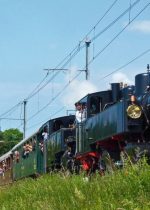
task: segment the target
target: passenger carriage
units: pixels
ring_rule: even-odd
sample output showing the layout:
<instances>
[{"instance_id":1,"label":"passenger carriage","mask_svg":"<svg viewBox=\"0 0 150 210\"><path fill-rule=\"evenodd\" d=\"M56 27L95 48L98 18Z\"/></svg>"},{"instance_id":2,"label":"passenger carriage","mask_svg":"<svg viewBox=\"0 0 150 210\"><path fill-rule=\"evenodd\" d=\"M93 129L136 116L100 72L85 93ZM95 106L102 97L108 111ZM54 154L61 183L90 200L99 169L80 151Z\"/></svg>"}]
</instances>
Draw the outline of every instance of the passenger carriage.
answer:
<instances>
[{"instance_id":1,"label":"passenger carriage","mask_svg":"<svg viewBox=\"0 0 150 210\"><path fill-rule=\"evenodd\" d=\"M23 140L12 149L13 161L13 180L15 180L26 177L31 176L36 176L40 174L46 173L48 170L54 166L54 161L56 164L56 160L58 160L58 153L62 155L65 150L66 140L68 136L70 136L74 135L73 133L73 129L69 128L70 125L74 123L74 115L70 115L72 116L66 116L50 120L41 126L39 130L29 137Z\"/></svg>"}]
</instances>

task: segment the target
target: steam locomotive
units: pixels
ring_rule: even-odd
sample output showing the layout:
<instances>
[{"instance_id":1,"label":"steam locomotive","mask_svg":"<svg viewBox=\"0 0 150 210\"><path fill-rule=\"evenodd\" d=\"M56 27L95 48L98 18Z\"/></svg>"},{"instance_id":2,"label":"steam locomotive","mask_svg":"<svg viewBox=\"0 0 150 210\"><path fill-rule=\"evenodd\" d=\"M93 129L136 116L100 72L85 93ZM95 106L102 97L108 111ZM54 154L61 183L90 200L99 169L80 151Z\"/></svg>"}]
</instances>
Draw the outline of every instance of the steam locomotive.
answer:
<instances>
[{"instance_id":1,"label":"steam locomotive","mask_svg":"<svg viewBox=\"0 0 150 210\"><path fill-rule=\"evenodd\" d=\"M150 158L150 78L149 65L146 73L142 73L135 76L135 85L128 86L118 83L111 83L111 90L101 91L86 95L86 96L77 102L84 108L80 111L86 113L86 119L77 123L74 115L66 116L50 120L41 126L38 131L28 138L24 139L7 153L0 158L0 180L0 184L4 184L25 177L45 173L49 171L64 170L67 168L72 174L75 170L77 174L81 169L86 171L87 173L96 171L113 170L114 165L123 167L123 157L128 154L132 155L132 159L136 162L141 155L143 154Z\"/></svg>"}]
</instances>

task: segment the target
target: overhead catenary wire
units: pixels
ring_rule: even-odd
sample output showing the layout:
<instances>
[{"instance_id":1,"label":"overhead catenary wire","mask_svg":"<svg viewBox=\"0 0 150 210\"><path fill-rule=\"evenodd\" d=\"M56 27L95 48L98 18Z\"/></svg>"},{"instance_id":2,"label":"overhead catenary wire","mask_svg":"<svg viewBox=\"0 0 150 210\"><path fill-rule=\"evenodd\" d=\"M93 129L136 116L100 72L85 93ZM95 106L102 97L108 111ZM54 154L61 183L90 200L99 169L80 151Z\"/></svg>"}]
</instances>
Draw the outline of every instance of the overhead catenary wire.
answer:
<instances>
[{"instance_id":1,"label":"overhead catenary wire","mask_svg":"<svg viewBox=\"0 0 150 210\"><path fill-rule=\"evenodd\" d=\"M92 42L96 39L111 27L124 16L133 8L142 0L138 0L136 1L131 5L123 12L114 20L109 24L102 30L92 38L91 37L91 42Z\"/></svg>"},{"instance_id":2,"label":"overhead catenary wire","mask_svg":"<svg viewBox=\"0 0 150 210\"><path fill-rule=\"evenodd\" d=\"M140 9L140 11L131 21L130 19L130 23L126 23L128 24L124 27L123 28L120 32L116 34L110 42L102 49L96 54L94 58L92 58L89 62L90 65L93 61L94 60L103 52L104 52L105 49L111 44L112 44L113 41L117 39L115 38L118 38L124 31L137 17L146 9L147 9L148 6L150 6L150 3L149 3L145 5L141 11Z\"/></svg>"},{"instance_id":3,"label":"overhead catenary wire","mask_svg":"<svg viewBox=\"0 0 150 210\"><path fill-rule=\"evenodd\" d=\"M150 52L150 48L148 49L137 56L131 60L121 66L113 71L107 75L103 77L102 77L98 80L102 80L111 75L122 69L126 67L132 63L136 60L137 60L145 55ZM31 117L28 121L30 120L38 114L40 114L38 113L44 110L42 109L44 109L50 105L53 101L55 99L60 95L61 95L61 94L70 84L71 83L67 83L64 87L55 97L55 98L48 103L47 104L47 105L40 110L38 112L31 116ZM64 109L64 107L62 108L52 115L49 117L53 117L54 116ZM37 125L38 125L43 122L45 121L43 121L41 122L36 124L28 128L28 129L32 129L31 128L36 126ZM72 80L72 81L77 78L80 74L82 72L79 72Z\"/></svg>"},{"instance_id":4,"label":"overhead catenary wire","mask_svg":"<svg viewBox=\"0 0 150 210\"><path fill-rule=\"evenodd\" d=\"M33 118L42 111L46 108L60 95L61 95L61 94L70 84L73 80L79 76L81 72L78 72L80 73L76 75L70 82L66 84L62 90L58 93L57 94L54 98L50 101L37 112L31 116L28 120L28 121L32 119ZM116 38L128 27L129 23L113 38L101 51L99 51L93 59L89 61L89 65L91 63L104 51ZM140 12L130 21L130 25L145 9L150 5L150 4L149 2L148 5L147 3L141 11L140 9Z\"/></svg>"},{"instance_id":5,"label":"overhead catenary wire","mask_svg":"<svg viewBox=\"0 0 150 210\"><path fill-rule=\"evenodd\" d=\"M106 75L105 76L100 78L99 80L102 80L106 78L119 71L120 70L124 69L126 67L130 64L142 57L150 52L150 48L146 50L131 60L126 63L122 65L121 66L110 73Z\"/></svg>"},{"instance_id":6,"label":"overhead catenary wire","mask_svg":"<svg viewBox=\"0 0 150 210\"><path fill-rule=\"evenodd\" d=\"M49 78L51 79L47 81L46 84L45 83L42 87L41 85L45 79L42 80L38 86L37 84L37 86L31 93L27 98L29 99L33 97L35 94L39 93L39 91L41 91L51 80L52 82L52 79L56 77L59 72L58 72L51 78ZM80 43L80 48L78 45L78 50L75 51L74 49L71 53L72 55L71 57L69 53L69 55L70 57L68 61L67 58L69 56L65 56L67 57L61 62L56 66L58 66L62 64L63 64L63 66L67 65L70 60L71 59L83 48L85 44L82 46L81 45ZM94 36L94 39L91 40L93 41L101 35L98 35L98 37ZM134 6L136 2L137 4L140 0L136 1L134 4ZM58 96L58 94L55 96L57 96L56 98L61 94L61 92ZM116 2L118 1L114 1L114 5ZM95 56L93 60L97 58ZM94 29L95 31L95 27L93 27ZM54 96L53 101L55 98ZM80 71L79 75L81 73ZM93 30L92 28L91 31ZM64 64L62 63L65 62ZM130 8L131 10L131 7ZM86 36L87 38L87 35ZM47 76L46 77L47 79Z\"/></svg>"},{"instance_id":7,"label":"overhead catenary wire","mask_svg":"<svg viewBox=\"0 0 150 210\"><path fill-rule=\"evenodd\" d=\"M69 86L71 82L77 78L81 73L80 71L69 83L67 83L61 91L57 93L57 95L42 108L28 119L28 121L32 119L33 118L42 111L46 108L60 95L61 95L64 90ZM117 71L118 71L130 64L136 60L143 56L149 52L150 52L150 49L149 49L145 51L144 52L137 56L133 59L127 63L123 65L109 74L110 75L106 75L105 77L101 78L102 79L106 78L108 76L109 76Z\"/></svg>"},{"instance_id":8,"label":"overhead catenary wire","mask_svg":"<svg viewBox=\"0 0 150 210\"><path fill-rule=\"evenodd\" d=\"M77 55L79 51L85 47L85 45L84 43L81 47L81 43L84 42L91 32L96 29L96 28L99 24L113 7L117 2L119 0L117 0L113 1L113 2L102 16L92 28L82 39L78 45L62 60L54 69L54 70L58 68L60 65L62 69L63 68L69 63L70 63L70 59L71 60ZM49 75L47 74L37 87L33 90L31 94L29 94L29 95L26 99L28 100L38 93L40 91L50 83L60 72L56 72L44 85L40 87L40 86L47 77ZM137 0L139 1L141 0Z\"/></svg>"},{"instance_id":9,"label":"overhead catenary wire","mask_svg":"<svg viewBox=\"0 0 150 210\"><path fill-rule=\"evenodd\" d=\"M100 32L90 39L91 43L95 40L105 32L111 27L125 15L141 1L142 0L138 0L136 1L131 5L122 13L114 20L109 24L102 30ZM93 27L89 32L89 33L87 33L86 37L81 41L78 48L77 47L77 51L73 52L74 53L70 56L70 60L71 59L77 54L79 50L83 49L85 47L85 43L84 42L82 46L81 44L89 34L94 30L95 30L95 29L97 25ZM65 62L67 63L64 63L63 67L67 65L68 63L68 61Z\"/></svg>"},{"instance_id":10,"label":"overhead catenary wire","mask_svg":"<svg viewBox=\"0 0 150 210\"><path fill-rule=\"evenodd\" d=\"M26 99L27 100L28 100L35 95L35 92L38 93L37 91L40 87L43 82L44 82L47 77L48 77L49 73L46 74L46 75L41 81L34 89L28 96Z\"/></svg>"},{"instance_id":11,"label":"overhead catenary wire","mask_svg":"<svg viewBox=\"0 0 150 210\"><path fill-rule=\"evenodd\" d=\"M19 102L19 103L15 105L11 108L2 114L1 113L0 118L6 115L14 110L19 107L22 103L23 102Z\"/></svg>"},{"instance_id":12,"label":"overhead catenary wire","mask_svg":"<svg viewBox=\"0 0 150 210\"><path fill-rule=\"evenodd\" d=\"M61 112L63 110L64 110L65 107L64 106L62 107L54 113L53 114L49 116L50 117L45 120L42 120L42 121L31 126L26 129L29 130L34 127L39 125L49 120L57 114Z\"/></svg>"},{"instance_id":13,"label":"overhead catenary wire","mask_svg":"<svg viewBox=\"0 0 150 210\"><path fill-rule=\"evenodd\" d=\"M41 85L45 80L48 77L48 73L42 80L34 89L27 97L26 100L29 100L30 99L37 94L39 94L39 90L40 91L54 79L59 73L58 71L55 75L44 84L41 87ZM73 57L77 55L76 54L82 49L79 48L81 48L79 44L58 64L55 68L57 68L64 63L65 64L62 66L66 66ZM84 41L88 35L92 32L93 28L95 29L98 25L104 18L117 2L119 0L115 0L109 7L103 15L98 21L95 25L84 37L80 43ZM4 115L11 113L9 112L13 112L13 111L17 106L17 108L21 105L22 107L23 101L20 102L16 105L8 110L2 114L0 116L6 116ZM21 115L20 113L20 117L21 119ZM69 56L69 60L68 58ZM22 126L22 123L21 124Z\"/></svg>"},{"instance_id":14,"label":"overhead catenary wire","mask_svg":"<svg viewBox=\"0 0 150 210\"><path fill-rule=\"evenodd\" d=\"M70 61L70 59L72 59L79 51L85 47L85 45L84 43L81 47L81 43L84 42L87 37L92 31L96 29L96 28L99 24L104 18L111 10L114 7L118 0L117 0L113 1L113 2L102 16L92 28L84 37L76 47L61 61L55 68L57 68L62 65L64 65L61 68L65 67ZM34 96L45 87L60 73L58 72L56 72L47 82L40 87L40 86L45 80L48 76L47 74L42 80L27 97L26 100L28 100L32 98ZM134 4L134 5L138 3L141 0L137 0ZM9 110L2 114L2 116L4 116L6 112L7 114L9 111ZM22 103L24 102L22 100L19 104L20 105ZM131 8L133 6L130 6L130 10ZM103 30L105 31L108 29ZM12 110L12 109L13 108L9 109ZM107 28L109 28L108 26ZM95 37L94 39L96 39ZM69 60L68 58L69 56ZM102 35L102 32L101 33Z\"/></svg>"},{"instance_id":15,"label":"overhead catenary wire","mask_svg":"<svg viewBox=\"0 0 150 210\"><path fill-rule=\"evenodd\" d=\"M122 70L120 69L124 68L131 63L138 59L146 54L150 51L150 49L149 49L145 51L130 61L117 69L108 75L102 78L103 79L108 76L116 72L117 71ZM131 22L133 22L136 18L137 17L150 5L148 3L137 15L133 18ZM54 99L55 99L62 93L65 88L66 90L66 87L70 84L67 84L63 89L63 90L58 93L55 97ZM76 76L76 77L79 76L79 75L81 72L77 75ZM49 105L48 103L47 106Z\"/></svg>"},{"instance_id":16,"label":"overhead catenary wire","mask_svg":"<svg viewBox=\"0 0 150 210\"><path fill-rule=\"evenodd\" d=\"M0 120L6 120L19 121L24 119L17 118L19 119L15 118L9 118L5 117L7 118L0 118Z\"/></svg>"},{"instance_id":17,"label":"overhead catenary wire","mask_svg":"<svg viewBox=\"0 0 150 210\"><path fill-rule=\"evenodd\" d=\"M27 122L31 120L33 118L38 114L48 107L57 97L58 99L58 95L59 97L65 89L81 74L81 70L77 75L72 78L63 88L63 89L56 94L54 98L53 96L53 99L52 99L44 106L37 112L30 117L27 121Z\"/></svg>"},{"instance_id":18,"label":"overhead catenary wire","mask_svg":"<svg viewBox=\"0 0 150 210\"><path fill-rule=\"evenodd\" d=\"M112 4L100 19L92 28L84 37L74 49L59 63L54 69L57 68L62 64L63 64L65 60L67 60L65 64L62 66L64 66L69 63L68 62L67 58L69 57L69 60L73 58L77 53L79 51L84 47L85 47L85 42L82 46L81 43L85 41L86 39L90 34L93 30L95 30L98 25L103 19L106 15L112 8L116 3L119 0L115 0ZM95 40L96 39L108 29L113 25L122 17L132 9L135 5L141 1L142 0L138 0L128 7L119 17L118 17L106 27L98 34L91 39L91 42Z\"/></svg>"},{"instance_id":19,"label":"overhead catenary wire","mask_svg":"<svg viewBox=\"0 0 150 210\"><path fill-rule=\"evenodd\" d=\"M81 47L81 43L84 42L85 42L86 39L90 34L93 30L94 29L95 29L104 18L110 11L114 6L117 2L119 0L115 0L104 13L93 27L89 31L81 40L69 54L58 64L56 68L57 68L63 64L68 58L69 56L69 59L72 59L72 55L71 57L72 53L74 55L76 55L76 51L75 53L76 50L77 52L80 51Z\"/></svg>"},{"instance_id":20,"label":"overhead catenary wire","mask_svg":"<svg viewBox=\"0 0 150 210\"><path fill-rule=\"evenodd\" d=\"M66 58L64 58L62 62L55 67L54 70L58 68L66 59L67 58L69 57L69 59L60 67L63 68L69 63L71 62L69 61L73 59L72 58L76 56L79 51L85 47L85 43L82 45L80 44L84 41L85 41L86 37L94 30L94 32L97 26L102 20L106 15L112 8L116 3L119 0L115 0L113 3L104 14L94 26L86 35L82 40L79 45L76 46ZM105 32L112 26L120 19L130 11L135 5L141 1L142 0L138 0L135 2L122 13L117 18L104 28L101 32L96 35L94 33L94 37L91 39L91 43L92 42ZM30 96L26 98L29 99L35 95L50 83L60 72L56 72L48 81L35 92ZM94 56L93 58L95 58Z\"/></svg>"},{"instance_id":21,"label":"overhead catenary wire","mask_svg":"<svg viewBox=\"0 0 150 210\"><path fill-rule=\"evenodd\" d=\"M110 11L117 2L119 0L115 0L109 7L106 11L102 16L92 28L86 35L82 40L81 42L85 41L85 39L89 36L92 31L96 29L96 28L99 24L104 18L108 13L109 11L110 13Z\"/></svg>"}]
</instances>

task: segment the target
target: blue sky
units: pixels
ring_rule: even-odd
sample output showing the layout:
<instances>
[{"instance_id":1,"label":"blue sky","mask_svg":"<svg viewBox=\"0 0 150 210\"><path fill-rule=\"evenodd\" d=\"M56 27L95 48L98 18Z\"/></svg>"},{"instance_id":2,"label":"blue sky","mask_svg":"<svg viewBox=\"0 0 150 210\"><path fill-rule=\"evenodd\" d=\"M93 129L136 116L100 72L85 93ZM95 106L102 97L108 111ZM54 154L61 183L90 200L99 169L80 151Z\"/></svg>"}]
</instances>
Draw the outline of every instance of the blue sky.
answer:
<instances>
[{"instance_id":1,"label":"blue sky","mask_svg":"<svg viewBox=\"0 0 150 210\"><path fill-rule=\"evenodd\" d=\"M78 0L74 1L64 0L42 0L0 0L0 89L1 95L0 106L0 117L13 118L23 118L22 105L13 110L6 115L1 116L5 112L15 105L27 98L34 89L42 80L47 75L43 68L55 68L63 58L71 52L95 25L108 9L115 0L96 0L92 1ZM130 25L125 31L95 59L90 65L90 78L89 82L85 82L85 74L81 73L78 77L71 82L67 89L63 90L61 95L54 100L54 98L74 76L78 74L77 69L84 69L85 65L85 48L81 49L75 57L69 61L65 68L70 70L67 72L61 72L37 94L28 101L27 106L27 135L31 134L35 130L44 122L53 116L56 117L66 114L66 110L70 109L74 109L74 103L81 97L90 92L109 89L109 84L113 81L118 81L122 80L126 83L133 84L135 75L146 71L146 64L150 62L150 52L115 74L103 79L101 78L110 73L131 60L143 52L150 48L150 4ZM147 0L141 0L125 15L104 33L91 43L90 48L90 60L111 41L123 28L129 21L129 15L131 20L150 2ZM115 19L132 4L137 0L118 0L109 12L88 36L88 39L91 39ZM8 129L12 127L17 127L22 131L21 121L6 120L1 119L1 126L2 130ZM52 71L47 77L43 84L51 78L54 74ZM49 106L41 111L42 108L52 100ZM37 115L30 119L35 114Z\"/></svg>"}]
</instances>

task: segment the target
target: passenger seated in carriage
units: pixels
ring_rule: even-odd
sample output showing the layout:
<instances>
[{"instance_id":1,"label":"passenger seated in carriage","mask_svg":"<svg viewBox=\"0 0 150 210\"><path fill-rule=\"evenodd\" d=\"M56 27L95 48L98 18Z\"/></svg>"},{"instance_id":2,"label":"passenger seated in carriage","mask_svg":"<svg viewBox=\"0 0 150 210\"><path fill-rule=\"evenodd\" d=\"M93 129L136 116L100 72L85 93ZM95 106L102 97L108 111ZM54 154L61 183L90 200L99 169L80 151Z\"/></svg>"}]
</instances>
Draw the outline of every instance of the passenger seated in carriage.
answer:
<instances>
[{"instance_id":1,"label":"passenger seated in carriage","mask_svg":"<svg viewBox=\"0 0 150 210\"><path fill-rule=\"evenodd\" d=\"M24 158L28 157L30 152L32 152L32 145L27 141L28 142L24 144L23 149L23 156Z\"/></svg>"}]
</instances>

